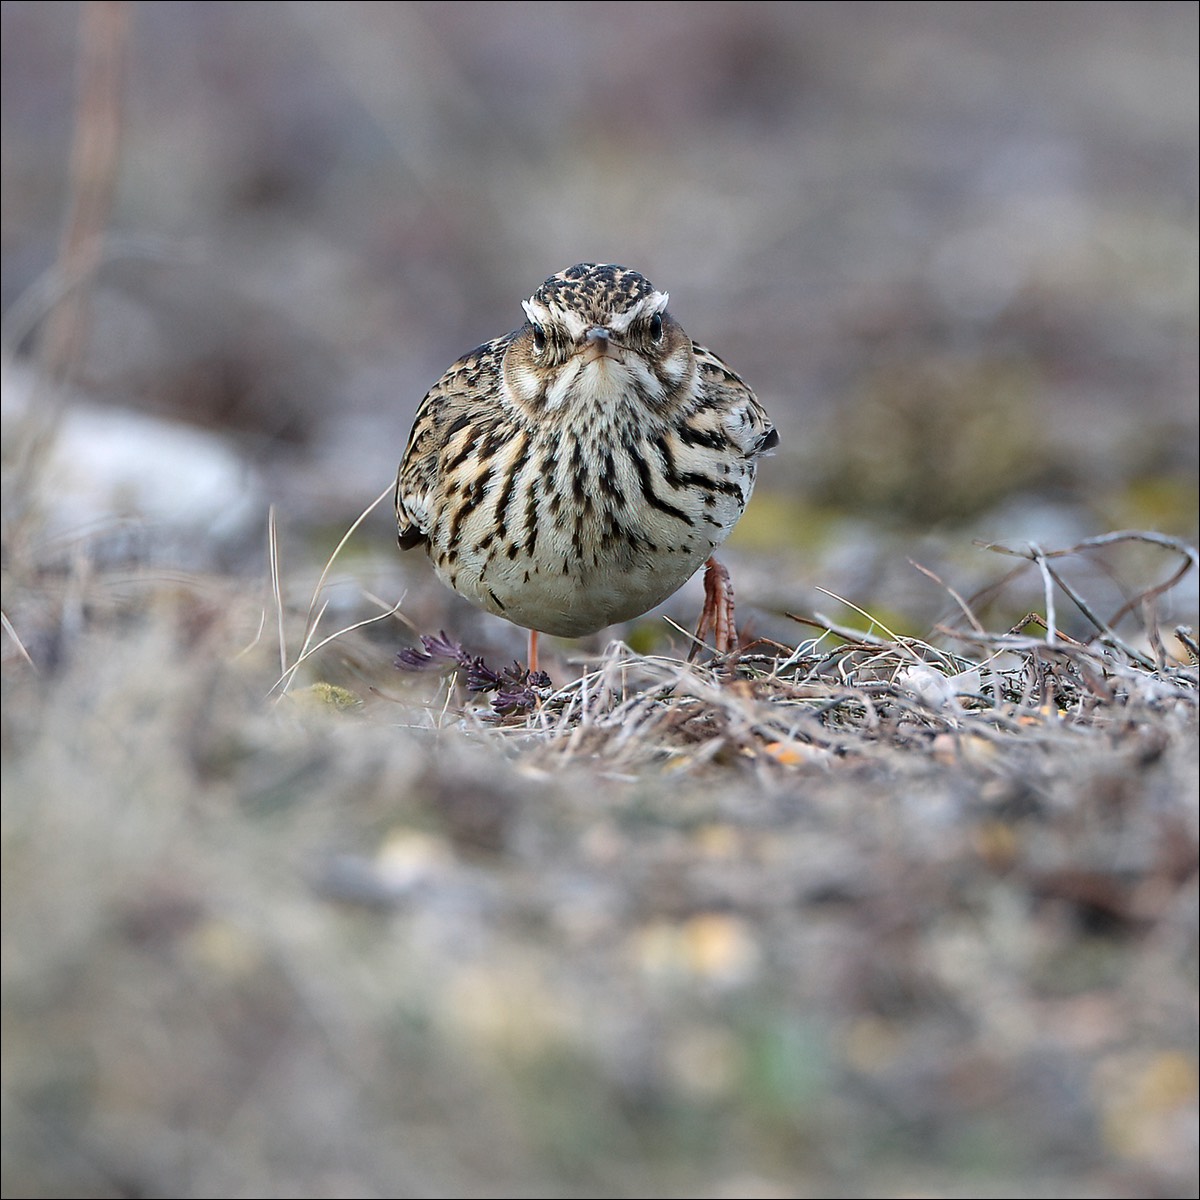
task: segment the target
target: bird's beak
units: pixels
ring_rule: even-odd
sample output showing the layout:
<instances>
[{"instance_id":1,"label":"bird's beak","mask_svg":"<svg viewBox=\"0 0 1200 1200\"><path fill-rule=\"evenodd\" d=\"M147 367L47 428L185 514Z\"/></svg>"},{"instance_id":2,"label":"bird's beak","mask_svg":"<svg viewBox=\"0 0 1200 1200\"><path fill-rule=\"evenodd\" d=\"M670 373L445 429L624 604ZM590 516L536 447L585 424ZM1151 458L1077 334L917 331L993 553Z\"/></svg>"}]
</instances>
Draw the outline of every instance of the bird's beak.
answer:
<instances>
[{"instance_id":1,"label":"bird's beak","mask_svg":"<svg viewBox=\"0 0 1200 1200\"><path fill-rule=\"evenodd\" d=\"M594 326L586 332L584 343L585 361L591 362L606 357L610 353L611 347L609 330L602 326Z\"/></svg>"}]
</instances>

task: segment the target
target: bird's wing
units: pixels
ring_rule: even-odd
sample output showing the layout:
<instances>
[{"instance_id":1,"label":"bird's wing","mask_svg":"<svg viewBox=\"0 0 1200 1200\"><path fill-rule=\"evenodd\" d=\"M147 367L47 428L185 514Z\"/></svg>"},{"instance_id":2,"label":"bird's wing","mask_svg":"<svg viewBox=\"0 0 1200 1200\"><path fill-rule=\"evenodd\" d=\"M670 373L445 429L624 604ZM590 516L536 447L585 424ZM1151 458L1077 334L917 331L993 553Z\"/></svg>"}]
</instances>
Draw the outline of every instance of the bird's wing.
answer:
<instances>
[{"instance_id":1,"label":"bird's wing","mask_svg":"<svg viewBox=\"0 0 1200 1200\"><path fill-rule=\"evenodd\" d=\"M445 451L452 438L491 413L499 387L499 375L508 336L484 344L458 360L427 393L417 410L407 446L398 471L395 501L400 547L409 550L425 541L436 516Z\"/></svg>"},{"instance_id":2,"label":"bird's wing","mask_svg":"<svg viewBox=\"0 0 1200 1200\"><path fill-rule=\"evenodd\" d=\"M693 423L698 432L710 426L715 436L724 435L751 460L771 450L779 444L779 435L772 421L750 387L718 356L700 344L692 342L702 386L699 390L701 399L695 410Z\"/></svg>"}]
</instances>

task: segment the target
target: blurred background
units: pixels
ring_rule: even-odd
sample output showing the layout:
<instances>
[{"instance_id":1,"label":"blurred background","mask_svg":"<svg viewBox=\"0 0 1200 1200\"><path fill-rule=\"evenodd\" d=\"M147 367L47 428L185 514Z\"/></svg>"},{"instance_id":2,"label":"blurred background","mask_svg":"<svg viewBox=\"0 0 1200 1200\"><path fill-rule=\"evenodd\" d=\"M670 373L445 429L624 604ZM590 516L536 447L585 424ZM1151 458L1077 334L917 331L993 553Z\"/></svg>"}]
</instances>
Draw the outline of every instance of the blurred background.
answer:
<instances>
[{"instance_id":1,"label":"blurred background","mask_svg":"<svg viewBox=\"0 0 1200 1200\"><path fill-rule=\"evenodd\" d=\"M1151 676L1139 709L1125 681L1091 717L1061 713L1034 674L1008 742L874 725L857 757L796 745L782 758L712 735L702 706L683 758L632 725L599 742L484 724L436 674L400 678L396 648L441 628L498 666L523 653L523 632L477 612L436 582L422 554L399 554L386 497L337 561L320 635L403 602L402 617L335 640L277 705L279 674L314 626L304 607L338 538L392 483L417 403L454 358L521 323L521 302L550 274L583 259L624 262L670 292L672 312L756 388L783 437L729 546L742 630L808 638L787 610L855 622L819 585L918 635L955 607L918 561L968 597L1013 567L976 540L1059 548L1122 527L1197 538L1197 5L1181 3L2 3L0 7L3 630L3 1192L16 1196L1189 1196L1196 1178L1196 747L1194 693ZM1137 543L1055 562L1103 617L1176 570L1180 556ZM997 632L1045 602L1033 570L974 609ZM1196 572L1158 599L1157 623L1196 622ZM578 645L554 643L546 654L558 683L579 678ZM672 635L658 615L618 632L642 650ZM281 581L276 605L265 565L270 506L276 508ZM698 586L664 606L682 625L695 621Z\"/></svg>"},{"instance_id":2,"label":"blurred background","mask_svg":"<svg viewBox=\"0 0 1200 1200\"><path fill-rule=\"evenodd\" d=\"M84 423L68 424L47 475L61 527L142 506L176 529L189 557L232 563L238 535L259 551L269 501L289 531L341 530L393 477L417 403L451 360L522 322L520 303L550 273L587 258L634 265L671 294L674 314L750 381L779 424L783 442L732 545L749 559L747 592L767 610L798 605L811 581L917 616L934 616L945 600L903 560L971 559L970 538L1038 540L1049 548L1116 527L1152 528L1194 539L1197 520L1197 7L1143 2L1094 4L329 4L183 3L118 6L81 36L95 56L115 47L117 101L82 97L80 119L119 134L86 171L111 173L111 207L97 206L103 239L69 380ZM69 212L82 9L75 4L3 4L3 276L6 458L21 452L15 419L33 404L31 365L65 293L59 244ZM367 525L401 583L423 584L426 564L392 554L386 503ZM219 443L182 440L176 423L218 434ZM128 422L129 409L174 423Z\"/></svg>"}]
</instances>

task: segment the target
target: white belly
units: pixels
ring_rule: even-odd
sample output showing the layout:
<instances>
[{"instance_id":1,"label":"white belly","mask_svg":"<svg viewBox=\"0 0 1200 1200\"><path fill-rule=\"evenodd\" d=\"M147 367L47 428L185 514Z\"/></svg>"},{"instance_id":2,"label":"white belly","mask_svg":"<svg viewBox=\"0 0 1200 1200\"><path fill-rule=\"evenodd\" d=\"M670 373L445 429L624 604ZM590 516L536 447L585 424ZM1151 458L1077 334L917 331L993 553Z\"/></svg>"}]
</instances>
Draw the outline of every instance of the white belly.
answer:
<instances>
[{"instance_id":1,"label":"white belly","mask_svg":"<svg viewBox=\"0 0 1200 1200\"><path fill-rule=\"evenodd\" d=\"M519 625L557 636L578 637L642 615L676 592L723 542L741 513L741 503L722 495L690 526L665 513L640 511L637 519L628 512L620 514L622 529L634 536L604 535L604 513L582 523L553 519L548 512L540 522L531 553L523 544L514 554L489 536L495 517L486 510L462 526L454 566L435 564L443 580L480 606Z\"/></svg>"},{"instance_id":2,"label":"white belly","mask_svg":"<svg viewBox=\"0 0 1200 1200\"><path fill-rule=\"evenodd\" d=\"M558 636L577 637L638 616L658 605L690 578L712 552L711 543L701 547L658 555L653 561L636 560L610 565L566 558L551 562L522 558L495 558L478 562L461 559L453 586L484 608L522 626ZM449 584L448 573L439 572Z\"/></svg>"}]
</instances>

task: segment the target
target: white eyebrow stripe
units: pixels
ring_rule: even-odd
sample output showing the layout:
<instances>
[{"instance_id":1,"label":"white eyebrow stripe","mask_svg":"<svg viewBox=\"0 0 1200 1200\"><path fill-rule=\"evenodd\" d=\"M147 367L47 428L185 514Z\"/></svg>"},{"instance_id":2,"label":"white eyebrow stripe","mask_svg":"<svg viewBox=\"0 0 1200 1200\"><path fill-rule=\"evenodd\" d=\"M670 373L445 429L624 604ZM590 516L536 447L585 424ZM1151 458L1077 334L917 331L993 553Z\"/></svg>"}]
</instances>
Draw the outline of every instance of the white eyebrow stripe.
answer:
<instances>
[{"instance_id":1,"label":"white eyebrow stripe","mask_svg":"<svg viewBox=\"0 0 1200 1200\"><path fill-rule=\"evenodd\" d=\"M533 297L522 302L522 306L531 323L544 327L555 325L561 329L571 341L580 342L594 323L586 321L581 315L572 309L557 306L551 307ZM636 322L647 319L664 312L669 301L669 293L655 291L644 297L625 312L613 315L606 324L610 331L618 335L625 335Z\"/></svg>"},{"instance_id":2,"label":"white eyebrow stripe","mask_svg":"<svg viewBox=\"0 0 1200 1200\"><path fill-rule=\"evenodd\" d=\"M622 334L627 332L631 325L640 319L662 313L665 309L669 300L669 293L653 292L624 313L614 316L608 324L613 333Z\"/></svg>"},{"instance_id":3,"label":"white eyebrow stripe","mask_svg":"<svg viewBox=\"0 0 1200 1200\"><path fill-rule=\"evenodd\" d=\"M571 310L561 310L557 316L558 322L565 330L569 338L573 341L578 341L582 339L587 330L592 324L587 322L577 313Z\"/></svg>"},{"instance_id":4,"label":"white eyebrow stripe","mask_svg":"<svg viewBox=\"0 0 1200 1200\"><path fill-rule=\"evenodd\" d=\"M581 339L589 326L579 315L571 310L558 308L551 309L534 298L521 302L527 316L532 323L544 327L554 325L564 330L570 340L577 341Z\"/></svg>"},{"instance_id":5,"label":"white eyebrow stripe","mask_svg":"<svg viewBox=\"0 0 1200 1200\"><path fill-rule=\"evenodd\" d=\"M533 298L522 301L522 306L530 322L534 324L543 325L549 320L549 310Z\"/></svg>"}]
</instances>

